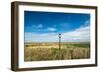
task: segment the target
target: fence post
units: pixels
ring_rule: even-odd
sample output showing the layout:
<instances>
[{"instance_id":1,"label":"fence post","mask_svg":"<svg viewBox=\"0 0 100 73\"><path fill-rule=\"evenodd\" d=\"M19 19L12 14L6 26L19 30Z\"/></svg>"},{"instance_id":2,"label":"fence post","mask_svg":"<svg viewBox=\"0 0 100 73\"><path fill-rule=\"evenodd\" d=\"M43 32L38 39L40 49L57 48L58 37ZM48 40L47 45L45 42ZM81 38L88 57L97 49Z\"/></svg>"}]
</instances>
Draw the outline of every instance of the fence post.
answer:
<instances>
[{"instance_id":1,"label":"fence post","mask_svg":"<svg viewBox=\"0 0 100 73\"><path fill-rule=\"evenodd\" d=\"M61 34L59 34L59 59L61 59L61 52L60 54L61 48Z\"/></svg>"}]
</instances>

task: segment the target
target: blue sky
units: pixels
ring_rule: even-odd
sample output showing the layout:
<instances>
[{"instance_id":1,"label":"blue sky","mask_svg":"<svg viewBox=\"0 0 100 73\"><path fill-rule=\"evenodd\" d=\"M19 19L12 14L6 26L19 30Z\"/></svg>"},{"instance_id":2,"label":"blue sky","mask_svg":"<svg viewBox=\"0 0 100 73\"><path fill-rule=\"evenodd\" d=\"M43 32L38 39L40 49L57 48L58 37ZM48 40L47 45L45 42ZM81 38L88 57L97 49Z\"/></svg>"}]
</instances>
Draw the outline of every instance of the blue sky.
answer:
<instances>
[{"instance_id":1,"label":"blue sky","mask_svg":"<svg viewBox=\"0 0 100 73\"><path fill-rule=\"evenodd\" d=\"M90 39L90 14L86 14L72 13L66 13L50 12L43 12L29 11L25 11L24 14L24 26L25 38L25 42L57 42L58 36L57 34L60 33L62 33L62 41L65 42L74 42L79 41L77 42L85 41L89 41ZM75 34L74 36L71 34ZM85 37L82 37L83 36ZM83 38L80 38L81 37Z\"/></svg>"}]
</instances>

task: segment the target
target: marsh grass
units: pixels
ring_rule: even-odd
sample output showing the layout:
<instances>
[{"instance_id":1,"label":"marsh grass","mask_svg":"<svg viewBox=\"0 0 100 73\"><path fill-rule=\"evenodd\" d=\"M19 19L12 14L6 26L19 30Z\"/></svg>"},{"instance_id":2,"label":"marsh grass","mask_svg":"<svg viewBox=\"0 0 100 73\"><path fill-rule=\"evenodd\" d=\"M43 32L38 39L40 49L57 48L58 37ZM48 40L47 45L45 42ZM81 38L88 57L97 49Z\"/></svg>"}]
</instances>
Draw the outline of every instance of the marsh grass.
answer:
<instances>
[{"instance_id":1,"label":"marsh grass","mask_svg":"<svg viewBox=\"0 0 100 73\"><path fill-rule=\"evenodd\" d=\"M85 59L90 58L90 47L89 43L63 43L61 44L61 48L59 51L59 47L58 43L25 43L24 58L25 61L39 61L54 60L63 60L78 59Z\"/></svg>"}]
</instances>

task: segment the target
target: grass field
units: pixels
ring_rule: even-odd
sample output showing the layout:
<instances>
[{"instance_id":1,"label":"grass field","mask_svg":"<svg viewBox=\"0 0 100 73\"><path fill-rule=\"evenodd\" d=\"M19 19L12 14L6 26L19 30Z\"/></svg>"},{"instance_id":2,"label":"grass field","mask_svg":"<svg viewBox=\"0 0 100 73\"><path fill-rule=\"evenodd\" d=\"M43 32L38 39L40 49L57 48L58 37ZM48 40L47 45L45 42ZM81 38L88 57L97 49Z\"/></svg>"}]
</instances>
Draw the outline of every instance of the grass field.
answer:
<instances>
[{"instance_id":1,"label":"grass field","mask_svg":"<svg viewBox=\"0 0 100 73\"><path fill-rule=\"evenodd\" d=\"M62 60L77 59L85 59L90 58L90 44L85 42L75 42L71 43L65 42L61 43L61 47L59 50L59 43L51 42L53 43L25 43L24 48L25 46L24 55L24 61L38 61L53 60Z\"/></svg>"}]
</instances>

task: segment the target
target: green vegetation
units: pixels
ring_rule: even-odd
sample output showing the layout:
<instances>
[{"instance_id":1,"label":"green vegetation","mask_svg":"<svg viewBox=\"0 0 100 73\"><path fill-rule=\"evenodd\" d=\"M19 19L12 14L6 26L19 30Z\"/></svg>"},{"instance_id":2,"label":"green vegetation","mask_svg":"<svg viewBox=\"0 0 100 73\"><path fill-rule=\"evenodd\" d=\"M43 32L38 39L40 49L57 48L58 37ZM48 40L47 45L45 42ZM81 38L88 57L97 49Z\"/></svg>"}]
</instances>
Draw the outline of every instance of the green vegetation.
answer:
<instances>
[{"instance_id":1,"label":"green vegetation","mask_svg":"<svg viewBox=\"0 0 100 73\"><path fill-rule=\"evenodd\" d=\"M61 49L59 49L59 43L55 43L53 42L51 43L25 43L24 59L26 61L38 61L53 60L62 60L77 59L85 59L90 58L90 44L88 43L81 43L83 42L76 43L72 42L74 43L64 43L66 42L62 43L61 44Z\"/></svg>"}]
</instances>

